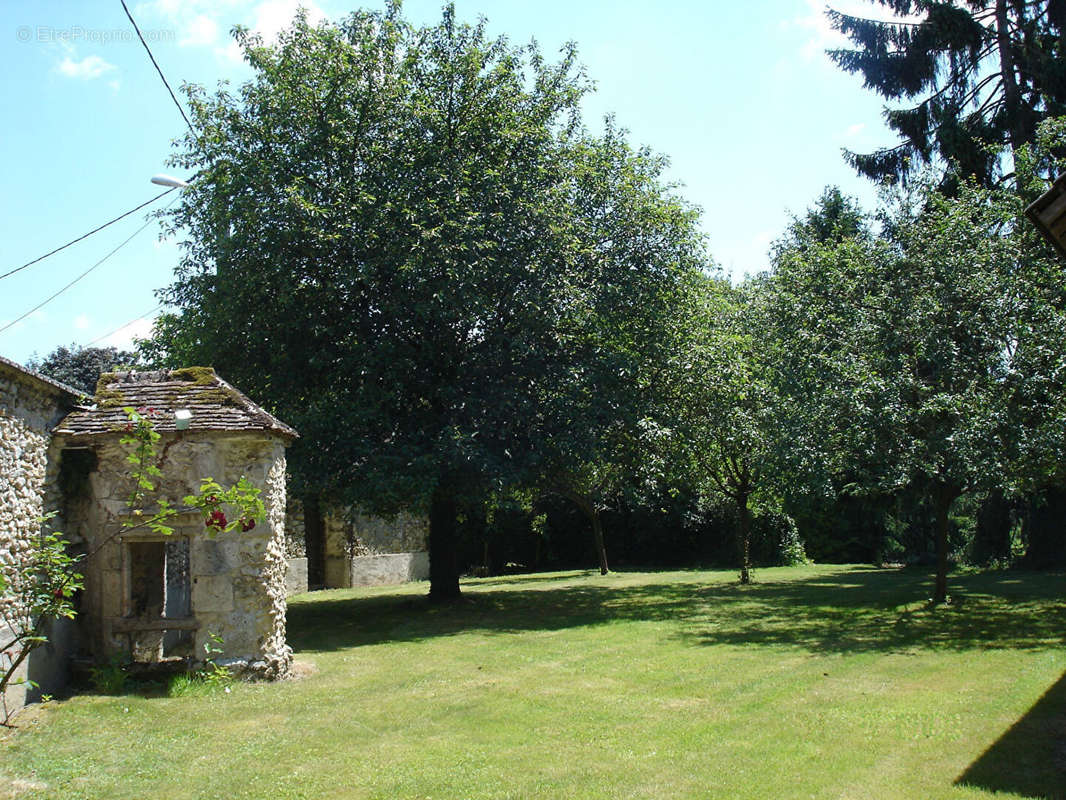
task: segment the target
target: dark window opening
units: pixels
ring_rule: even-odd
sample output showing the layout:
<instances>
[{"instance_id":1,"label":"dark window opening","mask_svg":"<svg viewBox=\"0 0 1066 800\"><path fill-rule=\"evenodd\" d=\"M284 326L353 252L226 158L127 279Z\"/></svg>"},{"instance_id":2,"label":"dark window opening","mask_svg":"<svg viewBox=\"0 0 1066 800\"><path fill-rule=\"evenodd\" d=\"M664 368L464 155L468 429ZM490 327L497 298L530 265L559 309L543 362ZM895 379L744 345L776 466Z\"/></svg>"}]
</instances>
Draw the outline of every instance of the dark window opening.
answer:
<instances>
[{"instance_id":1,"label":"dark window opening","mask_svg":"<svg viewBox=\"0 0 1066 800\"><path fill-rule=\"evenodd\" d=\"M149 621L172 619L188 619L191 615L191 584L189 574L189 540L182 537L158 541L127 541L129 572L128 616ZM190 629L168 629L154 624L151 629L134 635L131 641L131 654L135 661L157 661L161 658L183 657L192 655L194 636Z\"/></svg>"},{"instance_id":2,"label":"dark window opening","mask_svg":"<svg viewBox=\"0 0 1066 800\"><path fill-rule=\"evenodd\" d=\"M129 614L136 617L157 618L185 618L191 615L191 590L189 576L189 543L187 539L173 539L164 541L129 542L130 585Z\"/></svg>"},{"instance_id":3,"label":"dark window opening","mask_svg":"<svg viewBox=\"0 0 1066 800\"><path fill-rule=\"evenodd\" d=\"M137 617L149 617L154 618L163 616L165 588L165 542L131 542L129 546L130 564L130 614Z\"/></svg>"}]
</instances>

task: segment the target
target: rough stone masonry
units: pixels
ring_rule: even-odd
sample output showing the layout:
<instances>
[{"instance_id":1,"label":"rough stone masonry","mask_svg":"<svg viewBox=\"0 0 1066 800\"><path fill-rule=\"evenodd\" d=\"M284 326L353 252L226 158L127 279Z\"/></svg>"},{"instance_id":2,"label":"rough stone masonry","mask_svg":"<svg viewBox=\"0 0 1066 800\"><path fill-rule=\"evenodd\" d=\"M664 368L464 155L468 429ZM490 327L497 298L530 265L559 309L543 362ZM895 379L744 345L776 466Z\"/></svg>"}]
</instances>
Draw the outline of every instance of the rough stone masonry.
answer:
<instances>
[{"instance_id":1,"label":"rough stone masonry","mask_svg":"<svg viewBox=\"0 0 1066 800\"><path fill-rule=\"evenodd\" d=\"M78 396L76 390L28 372L12 362L0 357L0 572L8 589L0 599L5 612L13 612L19 593L18 567L42 529L42 517L50 508L46 507L46 495L51 494L49 460L52 428L64 414L72 408ZM24 662L8 689L6 700L9 708L18 708L26 703L29 686L24 682L32 665L39 673L53 673L55 666L44 667L39 662L56 655L56 642L41 654L36 663ZM6 652L14 633L6 623L0 623L0 669L9 666L11 656ZM46 691L54 681L42 680L42 674L33 677Z\"/></svg>"}]
</instances>

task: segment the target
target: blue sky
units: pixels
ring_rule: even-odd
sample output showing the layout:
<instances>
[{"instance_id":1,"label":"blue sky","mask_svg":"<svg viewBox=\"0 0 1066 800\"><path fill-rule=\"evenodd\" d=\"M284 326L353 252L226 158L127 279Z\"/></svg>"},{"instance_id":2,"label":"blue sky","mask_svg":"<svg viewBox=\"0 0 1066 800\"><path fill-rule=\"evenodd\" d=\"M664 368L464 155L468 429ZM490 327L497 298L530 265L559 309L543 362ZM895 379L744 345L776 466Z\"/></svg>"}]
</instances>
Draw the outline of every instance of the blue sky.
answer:
<instances>
[{"instance_id":1,"label":"blue sky","mask_svg":"<svg viewBox=\"0 0 1066 800\"><path fill-rule=\"evenodd\" d=\"M872 206L876 191L843 163L841 147L865 152L894 141L881 122L881 100L830 63L823 50L838 43L817 0L755 0L745 3L710 0L661 0L657 3L622 0L457 0L457 16L464 21L486 16L490 31L521 43L535 37L547 55L572 39L598 90L585 103L586 121L595 128L606 113L614 113L635 145L647 145L671 159L670 177L683 185L679 192L702 209L712 259L734 278L766 269L766 249L788 223L790 213L802 213L827 185L835 184ZM8 122L2 129L4 190L0 195L0 274L21 265L151 198L159 191L148 178L164 170L173 140L185 126L116 0L0 3L0 95ZM41 303L132 236L113 256L37 312L0 333L0 354L21 363L67 343L127 346L134 335L146 335L158 302L153 291L169 283L180 253L175 240L159 241L158 223L146 224L145 212L139 212L61 253L0 281L0 329ZM234 23L253 27L269 39L291 19L297 5L307 5L313 18L339 19L354 7L350 2L279 0L126 0L174 90L184 81L212 87L223 78L238 83L250 76L228 34ZM404 13L417 23L439 19L440 1L407 0ZM864 0L838 0L833 7L869 12Z\"/></svg>"}]
</instances>

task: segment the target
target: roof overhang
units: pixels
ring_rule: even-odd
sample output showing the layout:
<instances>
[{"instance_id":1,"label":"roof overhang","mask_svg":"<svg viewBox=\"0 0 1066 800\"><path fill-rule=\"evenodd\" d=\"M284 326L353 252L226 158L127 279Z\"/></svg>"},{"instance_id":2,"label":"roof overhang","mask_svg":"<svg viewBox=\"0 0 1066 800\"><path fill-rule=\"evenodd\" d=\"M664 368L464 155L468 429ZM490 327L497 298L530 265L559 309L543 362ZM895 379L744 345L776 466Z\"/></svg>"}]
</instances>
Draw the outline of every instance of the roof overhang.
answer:
<instances>
[{"instance_id":1,"label":"roof overhang","mask_svg":"<svg viewBox=\"0 0 1066 800\"><path fill-rule=\"evenodd\" d=\"M1037 227L1048 241L1052 243L1061 254L1066 256L1066 172L1056 179L1049 190L1026 208L1025 214Z\"/></svg>"}]
</instances>

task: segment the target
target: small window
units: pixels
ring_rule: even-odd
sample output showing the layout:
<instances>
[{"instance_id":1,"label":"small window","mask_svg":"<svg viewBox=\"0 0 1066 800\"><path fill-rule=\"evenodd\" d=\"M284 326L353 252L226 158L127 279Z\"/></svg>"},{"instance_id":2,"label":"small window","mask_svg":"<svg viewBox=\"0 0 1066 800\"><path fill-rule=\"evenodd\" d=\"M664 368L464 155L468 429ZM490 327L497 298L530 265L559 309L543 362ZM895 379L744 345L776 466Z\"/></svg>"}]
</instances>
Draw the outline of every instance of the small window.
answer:
<instances>
[{"instance_id":1,"label":"small window","mask_svg":"<svg viewBox=\"0 0 1066 800\"><path fill-rule=\"evenodd\" d=\"M129 614L136 617L161 617L163 613L165 589L165 544L161 542L131 542L129 546L130 582Z\"/></svg>"},{"instance_id":2,"label":"small window","mask_svg":"<svg viewBox=\"0 0 1066 800\"><path fill-rule=\"evenodd\" d=\"M168 618L183 618L191 615L191 595L189 575L189 539L175 539L166 542L164 573L165 577L164 609L163 615Z\"/></svg>"},{"instance_id":3,"label":"small window","mask_svg":"<svg viewBox=\"0 0 1066 800\"><path fill-rule=\"evenodd\" d=\"M193 653L194 633L185 623L177 628L168 628L165 620L187 620L191 615L191 589L189 559L189 539L181 537L172 537L164 540L146 541L127 541L127 559L129 593L127 599L127 616L144 622L144 628L130 627L130 654L133 661L153 663L165 659L189 657Z\"/></svg>"},{"instance_id":4,"label":"small window","mask_svg":"<svg viewBox=\"0 0 1066 800\"><path fill-rule=\"evenodd\" d=\"M191 612L191 596L189 576L189 542L184 537L162 541L132 541L128 543L130 585L129 606L129 615L144 618L187 618Z\"/></svg>"}]
</instances>

